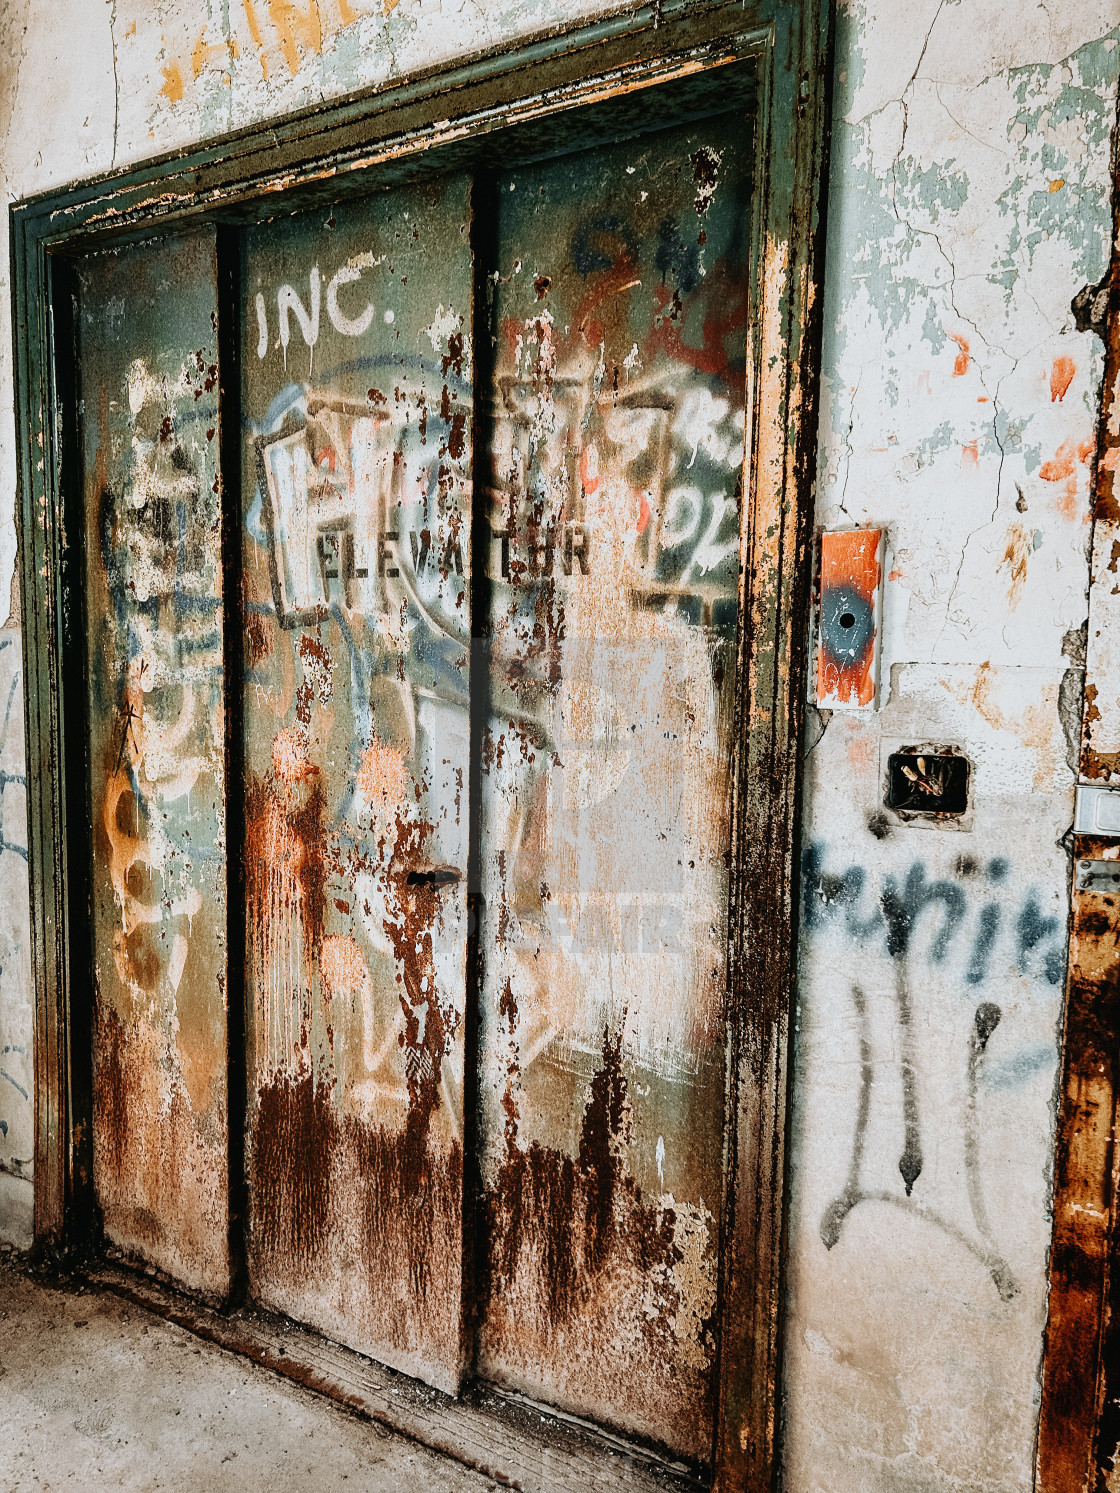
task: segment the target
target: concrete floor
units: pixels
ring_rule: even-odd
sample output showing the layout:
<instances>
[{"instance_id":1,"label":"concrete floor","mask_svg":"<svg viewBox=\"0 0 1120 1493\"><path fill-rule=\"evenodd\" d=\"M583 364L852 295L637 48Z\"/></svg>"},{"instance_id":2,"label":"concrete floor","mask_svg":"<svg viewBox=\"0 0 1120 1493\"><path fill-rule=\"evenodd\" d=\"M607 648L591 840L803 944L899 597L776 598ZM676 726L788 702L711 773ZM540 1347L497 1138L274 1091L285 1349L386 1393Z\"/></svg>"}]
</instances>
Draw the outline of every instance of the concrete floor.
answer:
<instances>
[{"instance_id":1,"label":"concrete floor","mask_svg":"<svg viewBox=\"0 0 1120 1493\"><path fill-rule=\"evenodd\" d=\"M53 1490L182 1490L186 1493L313 1493L351 1489L382 1493L481 1493L498 1485L433 1452L350 1415L331 1403L113 1296L40 1281L14 1269L11 1251L0 1245L0 1407L5 1421L0 1441L0 1488L7 1493Z\"/></svg>"}]
</instances>

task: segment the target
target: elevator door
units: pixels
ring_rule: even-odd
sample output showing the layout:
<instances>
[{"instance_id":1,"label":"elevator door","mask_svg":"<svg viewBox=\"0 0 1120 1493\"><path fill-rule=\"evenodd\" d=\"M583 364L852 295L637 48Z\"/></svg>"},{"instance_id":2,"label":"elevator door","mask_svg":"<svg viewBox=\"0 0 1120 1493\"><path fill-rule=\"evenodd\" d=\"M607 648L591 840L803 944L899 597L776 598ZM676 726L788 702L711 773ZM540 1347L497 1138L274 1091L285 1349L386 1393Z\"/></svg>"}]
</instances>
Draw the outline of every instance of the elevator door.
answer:
<instances>
[{"instance_id":1,"label":"elevator door","mask_svg":"<svg viewBox=\"0 0 1120 1493\"><path fill-rule=\"evenodd\" d=\"M738 112L642 132L632 113L625 140L585 128L586 146L482 175L448 174L266 221L91 256L78 272L93 853L95 1191L110 1242L193 1289L221 1297L240 1288L231 1262L243 1251L250 1299L452 1393L473 1376L704 1463L711 1452L722 1173L732 750L746 381L750 137Z\"/></svg>"},{"instance_id":2,"label":"elevator door","mask_svg":"<svg viewBox=\"0 0 1120 1493\"><path fill-rule=\"evenodd\" d=\"M468 802L471 311L473 290L465 177L272 223L247 234L244 251L243 482L244 785L249 1053L249 1276L256 1298L396 1367L455 1391L463 1368L463 1090Z\"/></svg>"},{"instance_id":3,"label":"elevator door","mask_svg":"<svg viewBox=\"0 0 1120 1493\"><path fill-rule=\"evenodd\" d=\"M225 856L222 587L217 437L216 264L213 231L92 255L79 272L78 360L85 527L86 678L89 733L94 1089L94 1186L109 1242L200 1292L220 1297L229 1289L228 1118L226 1017Z\"/></svg>"},{"instance_id":4,"label":"elevator door","mask_svg":"<svg viewBox=\"0 0 1120 1493\"><path fill-rule=\"evenodd\" d=\"M749 155L737 119L664 130L498 176L490 517L502 560L491 582L489 717L482 753L481 1139L486 1240L478 1366L484 1378L703 1460L710 1445L724 1097L724 1004L730 836L730 771L744 416Z\"/></svg>"}]
</instances>

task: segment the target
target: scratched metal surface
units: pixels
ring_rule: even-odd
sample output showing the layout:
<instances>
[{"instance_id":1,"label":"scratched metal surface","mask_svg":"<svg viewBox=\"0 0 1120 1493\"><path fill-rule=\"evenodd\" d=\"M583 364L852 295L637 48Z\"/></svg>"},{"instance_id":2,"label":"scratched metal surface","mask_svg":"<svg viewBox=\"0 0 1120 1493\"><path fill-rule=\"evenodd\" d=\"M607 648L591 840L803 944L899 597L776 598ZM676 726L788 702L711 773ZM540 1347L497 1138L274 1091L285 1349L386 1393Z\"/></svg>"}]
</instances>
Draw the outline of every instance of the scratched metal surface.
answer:
<instances>
[{"instance_id":1,"label":"scratched metal surface","mask_svg":"<svg viewBox=\"0 0 1120 1493\"><path fill-rule=\"evenodd\" d=\"M461 1369L463 1024L465 987L469 612L465 571L469 554L470 263L467 182L460 178L267 225L248 234L244 268L244 417L245 850L248 932L250 1280L257 1299L395 1367L454 1391Z\"/></svg>"},{"instance_id":2,"label":"scratched metal surface","mask_svg":"<svg viewBox=\"0 0 1120 1493\"><path fill-rule=\"evenodd\" d=\"M486 905L480 1038L487 1250L479 1367L485 1377L704 1461L710 1452L716 1282L721 1184L732 707L744 418L749 161L741 120L722 117L499 176L493 525L495 533L490 722L482 778L483 881Z\"/></svg>"},{"instance_id":3,"label":"scratched metal surface","mask_svg":"<svg viewBox=\"0 0 1120 1493\"><path fill-rule=\"evenodd\" d=\"M108 1238L198 1291L220 1295L229 1287L228 1224L222 602L216 425L215 250L212 232L91 256L80 269L80 387L84 486L94 969L94 1184Z\"/></svg>"}]
</instances>

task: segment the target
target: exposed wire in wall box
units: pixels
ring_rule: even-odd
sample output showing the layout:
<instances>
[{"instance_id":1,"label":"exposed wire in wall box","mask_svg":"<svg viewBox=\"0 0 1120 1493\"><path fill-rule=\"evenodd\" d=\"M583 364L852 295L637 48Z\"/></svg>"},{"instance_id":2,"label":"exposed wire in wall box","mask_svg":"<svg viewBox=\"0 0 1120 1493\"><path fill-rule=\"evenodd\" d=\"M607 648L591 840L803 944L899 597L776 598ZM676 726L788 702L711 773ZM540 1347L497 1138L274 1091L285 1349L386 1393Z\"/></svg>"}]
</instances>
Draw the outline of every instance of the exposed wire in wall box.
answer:
<instances>
[{"instance_id":1,"label":"exposed wire in wall box","mask_svg":"<svg viewBox=\"0 0 1120 1493\"><path fill-rule=\"evenodd\" d=\"M1091 785L1078 785L1076 792L1074 827L1075 833L1103 837L1120 837L1120 789Z\"/></svg>"},{"instance_id":2,"label":"exposed wire in wall box","mask_svg":"<svg viewBox=\"0 0 1120 1493\"><path fill-rule=\"evenodd\" d=\"M816 699L817 708L844 711L873 711L877 705L882 603L882 556L884 533L883 529L857 529L821 534L819 557L819 596L817 608Z\"/></svg>"}]
</instances>

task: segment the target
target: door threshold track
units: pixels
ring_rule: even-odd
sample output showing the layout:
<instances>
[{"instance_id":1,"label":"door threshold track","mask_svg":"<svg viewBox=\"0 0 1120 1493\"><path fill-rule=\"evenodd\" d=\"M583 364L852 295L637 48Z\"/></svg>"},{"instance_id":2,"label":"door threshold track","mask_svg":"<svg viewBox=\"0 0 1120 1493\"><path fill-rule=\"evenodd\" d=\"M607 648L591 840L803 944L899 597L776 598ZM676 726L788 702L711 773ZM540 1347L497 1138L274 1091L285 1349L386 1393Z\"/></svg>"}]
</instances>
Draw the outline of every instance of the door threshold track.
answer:
<instances>
[{"instance_id":1,"label":"door threshold track","mask_svg":"<svg viewBox=\"0 0 1120 1493\"><path fill-rule=\"evenodd\" d=\"M710 1489L710 1481L685 1463L674 1460L652 1449L630 1443L622 1436L599 1427L595 1423L515 1391L495 1385L485 1385L485 1391L526 1412L555 1421L567 1427L575 1429L602 1445L608 1446L623 1456L644 1459L676 1479L676 1485L686 1485L694 1490Z\"/></svg>"},{"instance_id":2,"label":"door threshold track","mask_svg":"<svg viewBox=\"0 0 1120 1493\"><path fill-rule=\"evenodd\" d=\"M228 1313L195 1300L130 1267L102 1260L86 1266L80 1275L92 1287L107 1290L228 1351L238 1354L335 1401L353 1413L425 1445L519 1493L692 1493L708 1484L679 1464L673 1464L573 1417L514 1393L478 1384L456 1399L282 1318L249 1306Z\"/></svg>"}]
</instances>

